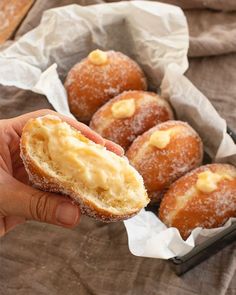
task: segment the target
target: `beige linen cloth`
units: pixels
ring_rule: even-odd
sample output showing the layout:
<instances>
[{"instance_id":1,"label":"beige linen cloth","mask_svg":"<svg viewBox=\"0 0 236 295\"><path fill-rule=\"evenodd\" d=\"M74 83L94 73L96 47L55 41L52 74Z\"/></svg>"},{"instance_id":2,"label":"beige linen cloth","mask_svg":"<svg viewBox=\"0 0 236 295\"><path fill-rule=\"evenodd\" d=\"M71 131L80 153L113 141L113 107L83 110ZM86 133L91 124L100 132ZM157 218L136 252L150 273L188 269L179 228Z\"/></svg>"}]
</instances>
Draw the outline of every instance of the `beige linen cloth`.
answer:
<instances>
[{"instance_id":1,"label":"beige linen cloth","mask_svg":"<svg viewBox=\"0 0 236 295\"><path fill-rule=\"evenodd\" d=\"M83 216L80 226L74 230L63 229L58 227L34 222L29 222L25 225L20 226L0 240L0 294L7 295L36 295L40 294L55 295L65 294L72 295L114 295L118 294L179 295L199 294L206 295L236 295L236 243L232 244L217 254L193 269L181 277L176 276L170 267L168 261L135 257L129 253L125 229L122 223L104 224ZM189 51L190 65L186 75L211 101L220 114L225 118L229 126L236 132L236 0L173 0L164 2L176 4L184 8L188 20L190 31L190 47ZM41 108L51 107L43 96L11 87L0 87L0 118L6 118L14 116ZM85 5L99 3L104 1L37 0L35 4L16 34L16 38L36 26L39 22L43 11L49 8L74 3Z\"/></svg>"}]
</instances>

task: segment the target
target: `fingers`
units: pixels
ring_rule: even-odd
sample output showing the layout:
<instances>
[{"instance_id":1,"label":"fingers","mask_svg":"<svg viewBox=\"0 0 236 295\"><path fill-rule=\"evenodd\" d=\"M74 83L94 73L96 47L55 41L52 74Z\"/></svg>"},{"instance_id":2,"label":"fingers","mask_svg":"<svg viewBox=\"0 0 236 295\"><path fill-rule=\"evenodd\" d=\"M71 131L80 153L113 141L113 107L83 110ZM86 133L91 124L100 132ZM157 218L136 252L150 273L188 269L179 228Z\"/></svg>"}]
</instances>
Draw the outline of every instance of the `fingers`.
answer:
<instances>
[{"instance_id":1,"label":"fingers","mask_svg":"<svg viewBox=\"0 0 236 295\"><path fill-rule=\"evenodd\" d=\"M80 122L70 118L57 114L62 120L66 122L73 127L78 130L86 137L92 141L93 141L96 143L104 146L105 144L105 138L104 140L101 136L86 125Z\"/></svg>"},{"instance_id":2,"label":"fingers","mask_svg":"<svg viewBox=\"0 0 236 295\"><path fill-rule=\"evenodd\" d=\"M22 131L24 126L29 119L34 118L35 118L46 115L53 115L57 116L69 124L73 127L78 130L88 138L93 141L99 144L104 145L105 142L103 138L98 134L90 129L89 127L82 123L73 119L60 114L54 111L45 109L41 109L43 110L40 110L22 115L15 118L11 119L13 126L19 136L21 136Z\"/></svg>"},{"instance_id":3,"label":"fingers","mask_svg":"<svg viewBox=\"0 0 236 295\"><path fill-rule=\"evenodd\" d=\"M41 116L48 115L48 114L55 115L59 117L64 121L71 125L73 127L78 130L89 139L100 145L106 146L107 149L115 153L120 156L124 155L124 152L122 148L118 145L101 137L101 136L86 125L80 122L73 119L60 114L54 111L45 109L44 109L33 112L11 119L14 128L19 136L21 136L22 130L27 121L32 118L36 118Z\"/></svg>"},{"instance_id":4,"label":"fingers","mask_svg":"<svg viewBox=\"0 0 236 295\"><path fill-rule=\"evenodd\" d=\"M18 225L25 223L26 219L24 217L12 216L8 216L3 218L0 217L0 237L5 235L8 232L14 228Z\"/></svg>"},{"instance_id":5,"label":"fingers","mask_svg":"<svg viewBox=\"0 0 236 295\"><path fill-rule=\"evenodd\" d=\"M56 194L41 191L28 186L12 178L7 185L0 184L0 216L17 216L25 218L62 226L72 228L78 224L80 219L80 210L77 205L73 204L72 200L66 197Z\"/></svg>"},{"instance_id":6,"label":"fingers","mask_svg":"<svg viewBox=\"0 0 236 295\"><path fill-rule=\"evenodd\" d=\"M26 219L24 217L14 216L7 216L9 217L5 217L5 231L7 232L11 230L17 226L18 225L22 224L26 222Z\"/></svg>"},{"instance_id":7,"label":"fingers","mask_svg":"<svg viewBox=\"0 0 236 295\"><path fill-rule=\"evenodd\" d=\"M5 225L4 218L1 218L0 216L0 237L4 236L5 232L6 234Z\"/></svg>"},{"instance_id":8,"label":"fingers","mask_svg":"<svg viewBox=\"0 0 236 295\"><path fill-rule=\"evenodd\" d=\"M23 129L23 128L29 119L34 118L35 118L46 115L50 114L53 115L58 115L55 111L48 109L43 109L28 113L27 113L17 117L8 120L6 121L11 121L11 124L13 128L17 133L20 137Z\"/></svg>"},{"instance_id":9,"label":"fingers","mask_svg":"<svg viewBox=\"0 0 236 295\"><path fill-rule=\"evenodd\" d=\"M113 142L109 140L106 140L105 143L105 147L109 150L115 153L119 156L123 156L124 155L124 151L122 147Z\"/></svg>"}]
</instances>

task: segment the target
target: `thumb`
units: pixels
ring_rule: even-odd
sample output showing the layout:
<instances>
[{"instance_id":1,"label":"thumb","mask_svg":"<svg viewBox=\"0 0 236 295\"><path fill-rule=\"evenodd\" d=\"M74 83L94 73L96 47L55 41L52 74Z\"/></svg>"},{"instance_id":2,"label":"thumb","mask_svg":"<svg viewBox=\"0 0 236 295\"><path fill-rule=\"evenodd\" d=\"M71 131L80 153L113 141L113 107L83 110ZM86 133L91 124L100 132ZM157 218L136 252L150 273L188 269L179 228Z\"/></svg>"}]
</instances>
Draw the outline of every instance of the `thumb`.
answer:
<instances>
[{"instance_id":1,"label":"thumb","mask_svg":"<svg viewBox=\"0 0 236 295\"><path fill-rule=\"evenodd\" d=\"M72 200L64 196L57 194L45 192L35 189L22 183L11 177L10 176L11 180L4 184L0 183L0 215L5 216L20 216L25 218L53 224L71 228L75 226L79 223L80 215L80 211L79 207L72 203Z\"/></svg>"}]
</instances>

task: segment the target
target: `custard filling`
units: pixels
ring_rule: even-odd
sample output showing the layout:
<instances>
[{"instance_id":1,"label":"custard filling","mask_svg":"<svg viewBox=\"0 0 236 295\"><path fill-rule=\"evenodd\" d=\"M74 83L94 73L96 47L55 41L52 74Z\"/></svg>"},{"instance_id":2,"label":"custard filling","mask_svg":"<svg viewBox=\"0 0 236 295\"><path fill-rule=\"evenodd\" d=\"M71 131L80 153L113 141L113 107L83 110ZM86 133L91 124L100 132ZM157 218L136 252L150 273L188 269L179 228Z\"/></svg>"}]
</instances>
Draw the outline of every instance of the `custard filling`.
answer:
<instances>
[{"instance_id":1,"label":"custard filling","mask_svg":"<svg viewBox=\"0 0 236 295\"><path fill-rule=\"evenodd\" d=\"M34 119L34 127L30 134L29 143L31 149L30 153L39 166L43 166L51 176L56 177L61 181L67 181L74 190L84 194L92 199L96 198L99 201L104 205L115 208L113 210L133 209L143 207L147 204L149 200L145 191L142 178L134 168L130 166L127 159L120 157L109 151L103 146L96 144L85 137L79 132L66 123L54 117L52 121L49 116Z\"/></svg>"},{"instance_id":2,"label":"custard filling","mask_svg":"<svg viewBox=\"0 0 236 295\"><path fill-rule=\"evenodd\" d=\"M134 99L128 99L126 100L121 100L114 103L111 108L112 114L114 118L122 119L132 117L135 111L135 103Z\"/></svg>"},{"instance_id":3,"label":"custard filling","mask_svg":"<svg viewBox=\"0 0 236 295\"><path fill-rule=\"evenodd\" d=\"M97 65L102 65L106 64L108 60L107 53L101 50L97 49L93 51L88 55L89 62L90 61L92 64Z\"/></svg>"},{"instance_id":4,"label":"custard filling","mask_svg":"<svg viewBox=\"0 0 236 295\"><path fill-rule=\"evenodd\" d=\"M156 131L150 136L149 140L149 144L154 146L160 149L162 149L166 147L170 142L171 138L171 131L170 129L168 130L160 130Z\"/></svg>"},{"instance_id":5,"label":"custard filling","mask_svg":"<svg viewBox=\"0 0 236 295\"><path fill-rule=\"evenodd\" d=\"M198 178L196 184L196 188L201 191L205 193L210 193L216 190L218 182L219 182L224 179L232 180L233 178L228 174L226 174L214 173L209 170L207 171L205 171L198 174Z\"/></svg>"}]
</instances>

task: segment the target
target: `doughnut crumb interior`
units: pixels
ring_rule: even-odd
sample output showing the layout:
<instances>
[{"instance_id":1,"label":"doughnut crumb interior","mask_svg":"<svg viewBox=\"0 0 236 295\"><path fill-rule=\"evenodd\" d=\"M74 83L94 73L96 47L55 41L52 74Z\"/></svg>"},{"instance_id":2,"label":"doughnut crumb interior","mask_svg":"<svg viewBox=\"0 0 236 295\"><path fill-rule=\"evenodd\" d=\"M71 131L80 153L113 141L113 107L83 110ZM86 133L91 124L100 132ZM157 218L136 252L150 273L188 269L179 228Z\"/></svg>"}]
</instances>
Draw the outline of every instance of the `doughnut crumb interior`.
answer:
<instances>
[{"instance_id":1,"label":"doughnut crumb interior","mask_svg":"<svg viewBox=\"0 0 236 295\"><path fill-rule=\"evenodd\" d=\"M104 221L114 221L123 220L134 215L147 205L149 201L143 182L141 175L131 166L126 158L118 156L104 147L91 141L57 116L49 115L29 120L24 128L21 139L21 155L27 172L32 183L37 187L43 190L65 194L69 196L80 204L81 210L88 215Z\"/></svg>"}]
</instances>

